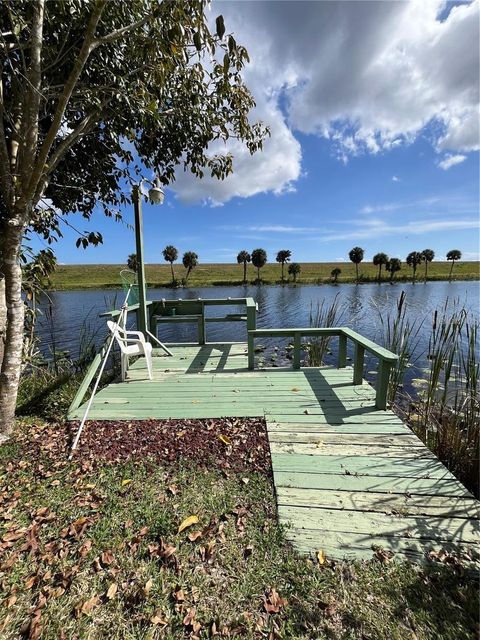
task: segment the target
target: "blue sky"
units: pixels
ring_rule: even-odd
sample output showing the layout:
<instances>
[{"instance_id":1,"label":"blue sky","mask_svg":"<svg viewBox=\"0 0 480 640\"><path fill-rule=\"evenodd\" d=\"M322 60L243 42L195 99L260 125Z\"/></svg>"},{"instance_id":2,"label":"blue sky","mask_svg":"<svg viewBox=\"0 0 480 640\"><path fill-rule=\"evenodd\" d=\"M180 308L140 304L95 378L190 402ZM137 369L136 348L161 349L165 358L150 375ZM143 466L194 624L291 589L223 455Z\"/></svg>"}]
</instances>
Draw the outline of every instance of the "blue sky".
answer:
<instances>
[{"instance_id":1,"label":"blue sky","mask_svg":"<svg viewBox=\"0 0 480 640\"><path fill-rule=\"evenodd\" d=\"M365 248L367 260L379 250L404 259L408 252L431 247L442 260L449 249L460 248L465 259L479 259L478 58L478 2L458 6L434 1L427 3L307 3L277 2L215 3L212 14L222 13L238 41L245 43L253 59L245 77L258 103L255 115L271 126L272 134L263 154L251 158L236 142L230 146L238 170L222 184L210 179L199 181L179 170L177 182L168 189L163 207L144 206L146 262L161 262L161 250L167 244L198 252L201 262L233 262L239 249L265 248L271 261L279 249L289 248L297 261L339 261L347 259L349 249L357 244ZM55 249L60 263L122 263L134 249L134 233L128 227L97 215L88 223L74 216L70 220L81 230L97 229L104 234L104 246L83 250L75 249L75 234L67 229ZM125 220L132 223L134 214L126 209Z\"/></svg>"}]
</instances>

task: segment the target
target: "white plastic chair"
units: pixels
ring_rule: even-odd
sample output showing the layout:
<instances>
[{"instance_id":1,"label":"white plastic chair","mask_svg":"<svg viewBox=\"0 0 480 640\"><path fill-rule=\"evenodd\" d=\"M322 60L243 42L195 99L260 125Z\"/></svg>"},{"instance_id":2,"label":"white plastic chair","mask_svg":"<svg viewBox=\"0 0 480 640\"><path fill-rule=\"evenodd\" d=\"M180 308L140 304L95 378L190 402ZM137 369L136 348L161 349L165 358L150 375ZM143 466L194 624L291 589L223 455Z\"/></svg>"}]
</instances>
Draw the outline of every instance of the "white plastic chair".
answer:
<instances>
[{"instance_id":1,"label":"white plastic chair","mask_svg":"<svg viewBox=\"0 0 480 640\"><path fill-rule=\"evenodd\" d=\"M111 321L107 321L107 326L114 336L121 350L121 378L123 382L126 378L129 364L129 358L135 356L143 355L146 361L149 379L153 380L152 365L152 345L146 341L143 333L138 331L128 331L119 326L115 323Z\"/></svg>"}]
</instances>

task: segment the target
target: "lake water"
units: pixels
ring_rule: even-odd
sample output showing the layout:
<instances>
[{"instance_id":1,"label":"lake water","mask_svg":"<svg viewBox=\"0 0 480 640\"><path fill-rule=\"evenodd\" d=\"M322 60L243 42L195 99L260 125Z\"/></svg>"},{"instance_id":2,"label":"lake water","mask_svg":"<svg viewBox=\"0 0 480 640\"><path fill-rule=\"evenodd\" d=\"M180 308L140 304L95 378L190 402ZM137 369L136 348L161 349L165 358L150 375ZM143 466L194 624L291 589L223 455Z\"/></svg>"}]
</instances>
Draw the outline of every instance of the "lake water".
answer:
<instances>
[{"instance_id":1,"label":"lake water","mask_svg":"<svg viewBox=\"0 0 480 640\"><path fill-rule=\"evenodd\" d=\"M253 297L258 302L257 328L308 327L311 307L323 302L327 307L337 298L341 311L341 318L337 324L351 327L368 338L381 343L382 328L380 318L389 312L394 313L401 292L405 291L407 314L410 319L423 324L419 336L419 352L427 350L434 309L442 310L447 301L464 305L474 317L479 318L480 300L480 282L445 282L441 281L415 284L375 284L307 285L210 287L172 290L167 288L149 289L149 299ZM42 351L47 357L52 350L68 350L73 358L77 357L82 336L94 334L97 346L106 336L105 320L98 317L100 312L120 307L125 294L120 290L88 290L49 292L50 301L44 300L41 306L44 313L38 324L38 330L42 340ZM211 341L237 341L246 339L246 329L243 323L207 324L207 339ZM167 325L163 324L158 337L165 342L196 341L196 330L194 325ZM226 312L224 308L208 308L208 315L222 315ZM426 362L423 356L417 364L422 367ZM271 349L276 342L269 340L266 344ZM236 313L237 309L229 307L228 313ZM134 326L134 313L129 324Z\"/></svg>"}]
</instances>

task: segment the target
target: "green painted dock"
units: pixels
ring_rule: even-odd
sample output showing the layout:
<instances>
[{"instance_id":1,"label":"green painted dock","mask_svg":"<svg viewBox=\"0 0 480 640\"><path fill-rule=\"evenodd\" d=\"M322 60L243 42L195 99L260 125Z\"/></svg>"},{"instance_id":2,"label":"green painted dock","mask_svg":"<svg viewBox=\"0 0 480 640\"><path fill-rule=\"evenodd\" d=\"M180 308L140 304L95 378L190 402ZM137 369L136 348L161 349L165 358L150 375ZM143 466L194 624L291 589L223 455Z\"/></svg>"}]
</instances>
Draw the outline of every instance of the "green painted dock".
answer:
<instances>
[{"instance_id":1,"label":"green painted dock","mask_svg":"<svg viewBox=\"0 0 480 640\"><path fill-rule=\"evenodd\" d=\"M154 380L148 381L144 362L141 358L132 365L126 381L113 382L98 392L93 402L89 418L93 420L127 420L157 418L205 418L265 416L268 431L279 518L287 527L287 536L300 551L309 553L323 550L331 558L355 557L368 558L377 546L415 560L442 549L479 559L479 503L453 476L393 412L375 408L375 390L367 383L352 384L352 368L317 368L248 370L248 352L246 343L210 344L203 345L169 344L174 357L167 357L160 349L154 352ZM69 413L70 420L83 418L84 404Z\"/></svg>"}]
</instances>

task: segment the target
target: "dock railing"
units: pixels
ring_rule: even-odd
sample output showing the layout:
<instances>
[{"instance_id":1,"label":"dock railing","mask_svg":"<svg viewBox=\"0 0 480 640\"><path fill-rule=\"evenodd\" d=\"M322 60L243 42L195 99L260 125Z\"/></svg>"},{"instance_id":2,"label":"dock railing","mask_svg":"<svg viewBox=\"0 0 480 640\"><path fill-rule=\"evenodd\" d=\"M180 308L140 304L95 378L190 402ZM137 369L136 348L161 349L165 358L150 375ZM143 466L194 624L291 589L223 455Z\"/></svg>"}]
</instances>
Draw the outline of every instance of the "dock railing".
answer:
<instances>
[{"instance_id":1,"label":"dock railing","mask_svg":"<svg viewBox=\"0 0 480 640\"><path fill-rule=\"evenodd\" d=\"M387 406L387 400L391 368L398 361L398 356L390 351L380 346L347 327L337 327L315 328L305 328L256 329L248 331L248 363L249 369L254 370L254 338L283 337L293 338L293 369L300 369L301 359L302 338L311 337L338 337L339 341L338 352L338 368L345 368L347 360L347 341L353 342L354 346L353 373L353 385L362 385L365 352L369 352L379 360L379 367L376 388L376 408L385 410Z\"/></svg>"}]
</instances>

